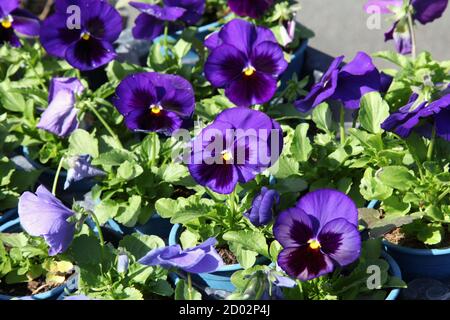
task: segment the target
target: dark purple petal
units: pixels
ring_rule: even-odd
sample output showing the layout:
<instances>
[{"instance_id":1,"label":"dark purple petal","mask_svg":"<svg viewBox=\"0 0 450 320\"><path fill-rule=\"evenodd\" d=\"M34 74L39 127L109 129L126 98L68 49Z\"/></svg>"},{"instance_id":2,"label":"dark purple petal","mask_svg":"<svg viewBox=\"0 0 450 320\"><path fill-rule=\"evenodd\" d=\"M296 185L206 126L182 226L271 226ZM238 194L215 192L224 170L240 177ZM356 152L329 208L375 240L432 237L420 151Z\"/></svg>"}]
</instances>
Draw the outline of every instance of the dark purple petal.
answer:
<instances>
[{"instance_id":1,"label":"dark purple petal","mask_svg":"<svg viewBox=\"0 0 450 320\"><path fill-rule=\"evenodd\" d=\"M113 46L109 42L101 40L92 37L88 40L81 39L76 42L68 47L66 53L66 60L74 67L84 71L93 70L98 68L106 64L115 59L116 55Z\"/></svg>"},{"instance_id":2,"label":"dark purple petal","mask_svg":"<svg viewBox=\"0 0 450 320\"><path fill-rule=\"evenodd\" d=\"M301 112L306 113L310 111L318 105L330 98L336 90L338 81L339 67L344 60L344 56L340 56L333 61L325 74L324 74L319 83L315 84L308 95L306 97L295 102L295 107Z\"/></svg>"},{"instance_id":3,"label":"dark purple petal","mask_svg":"<svg viewBox=\"0 0 450 320\"><path fill-rule=\"evenodd\" d=\"M212 33L205 39L204 44L208 49L212 50L223 44L222 40L220 38L219 33L218 31Z\"/></svg>"},{"instance_id":4,"label":"dark purple petal","mask_svg":"<svg viewBox=\"0 0 450 320\"><path fill-rule=\"evenodd\" d=\"M359 257L361 248L361 237L356 226L341 218L339 218L329 222L323 226L318 236L318 240L321 246L321 251L341 266L345 266L355 261Z\"/></svg>"},{"instance_id":5,"label":"dark purple petal","mask_svg":"<svg viewBox=\"0 0 450 320\"><path fill-rule=\"evenodd\" d=\"M256 19L264 15L267 10L271 7L274 1L272 0L228 0L228 4L233 12L240 16L247 16Z\"/></svg>"},{"instance_id":6,"label":"dark purple petal","mask_svg":"<svg viewBox=\"0 0 450 320\"><path fill-rule=\"evenodd\" d=\"M297 204L297 208L299 208L309 215L316 218L319 221L320 227L335 219L342 218L346 220L350 223L356 226L358 225L358 211L356 206L352 199L340 191L328 189L320 189L307 194L300 199Z\"/></svg>"},{"instance_id":7,"label":"dark purple petal","mask_svg":"<svg viewBox=\"0 0 450 320\"><path fill-rule=\"evenodd\" d=\"M305 281L313 279L325 274L332 272L334 268L334 264L333 261L319 250L313 250L307 245L293 248L292 247L286 248L281 251L278 257L278 265L290 276Z\"/></svg>"},{"instance_id":8,"label":"dark purple petal","mask_svg":"<svg viewBox=\"0 0 450 320\"><path fill-rule=\"evenodd\" d=\"M123 25L122 18L118 11L106 1L99 1L89 1L85 10L82 9L82 16L81 14L83 31L87 31L95 38L106 41L112 44L114 42L119 38Z\"/></svg>"},{"instance_id":9,"label":"dark purple petal","mask_svg":"<svg viewBox=\"0 0 450 320\"><path fill-rule=\"evenodd\" d=\"M186 11L184 8L174 7L162 7L155 5L144 3L134 2L130 2L130 4L141 12L162 21L175 21L181 17Z\"/></svg>"},{"instance_id":10,"label":"dark purple petal","mask_svg":"<svg viewBox=\"0 0 450 320\"><path fill-rule=\"evenodd\" d=\"M55 14L44 21L41 27L40 34L40 40L43 46L47 52L51 55L61 58L65 58L65 54L68 47L79 40L81 35L81 31L76 29L72 30L69 30L66 25L66 20L67 18L65 14L60 14L62 15Z\"/></svg>"},{"instance_id":11,"label":"dark purple petal","mask_svg":"<svg viewBox=\"0 0 450 320\"><path fill-rule=\"evenodd\" d=\"M229 194L233 191L236 186L238 182L238 176L236 168L232 165L224 164L191 164L188 166L190 173L195 181L201 185L205 186L209 188L215 192L222 194Z\"/></svg>"},{"instance_id":12,"label":"dark purple petal","mask_svg":"<svg viewBox=\"0 0 450 320\"><path fill-rule=\"evenodd\" d=\"M189 25L192 25L198 22L202 17L205 11L206 5L206 0L164 0L164 5L168 7L177 7L181 8L186 9L185 13L182 15L181 20L185 22Z\"/></svg>"},{"instance_id":13,"label":"dark purple petal","mask_svg":"<svg viewBox=\"0 0 450 320\"><path fill-rule=\"evenodd\" d=\"M128 128L133 131L156 132L163 133L167 135L171 135L175 131L181 128L183 120L176 114L172 112L163 110L160 114L156 115L152 115L150 111L144 112L141 110L136 110L127 115L125 119L125 123Z\"/></svg>"},{"instance_id":14,"label":"dark purple petal","mask_svg":"<svg viewBox=\"0 0 450 320\"><path fill-rule=\"evenodd\" d=\"M243 70L246 66L247 63L246 58L242 52L230 45L222 45L215 49L209 56L205 66L205 75L207 79L213 86L221 88L227 86L233 81L241 77Z\"/></svg>"},{"instance_id":15,"label":"dark purple petal","mask_svg":"<svg viewBox=\"0 0 450 320\"><path fill-rule=\"evenodd\" d=\"M359 108L361 98L367 93L380 90L381 83L380 82L380 73L373 63L371 57L363 52L358 52L355 58L341 69L338 76L338 84L335 92L331 98L342 102L346 108L353 109Z\"/></svg>"},{"instance_id":16,"label":"dark purple petal","mask_svg":"<svg viewBox=\"0 0 450 320\"><path fill-rule=\"evenodd\" d=\"M397 52L398 52L404 55L410 54L412 50L412 38L406 20L396 21L390 30L385 33L385 41L394 40Z\"/></svg>"},{"instance_id":17,"label":"dark purple petal","mask_svg":"<svg viewBox=\"0 0 450 320\"><path fill-rule=\"evenodd\" d=\"M423 24L426 24L432 22L437 19L441 17L443 13L446 9L448 4L448 0L412 0L412 4L414 8L415 12L414 14L414 18Z\"/></svg>"},{"instance_id":18,"label":"dark purple petal","mask_svg":"<svg viewBox=\"0 0 450 320\"><path fill-rule=\"evenodd\" d=\"M382 93L386 93L388 92L393 81L393 77L383 72L380 72L380 92Z\"/></svg>"},{"instance_id":19,"label":"dark purple petal","mask_svg":"<svg viewBox=\"0 0 450 320\"><path fill-rule=\"evenodd\" d=\"M248 77L243 75L233 81L229 86L225 88L225 94L231 102L240 107L249 107L258 104L263 104L269 101L275 94L277 87L277 79L270 75L256 71L253 75Z\"/></svg>"},{"instance_id":20,"label":"dark purple petal","mask_svg":"<svg viewBox=\"0 0 450 320\"><path fill-rule=\"evenodd\" d=\"M278 216L273 228L273 232L276 239L284 248L299 247L306 245L310 239L316 238L316 231L314 228L313 222L308 214L299 208L290 208L283 212Z\"/></svg>"},{"instance_id":21,"label":"dark purple petal","mask_svg":"<svg viewBox=\"0 0 450 320\"><path fill-rule=\"evenodd\" d=\"M442 111L435 117L436 119L436 132L438 136L445 140L450 141L450 108L446 108L448 109Z\"/></svg>"},{"instance_id":22,"label":"dark purple petal","mask_svg":"<svg viewBox=\"0 0 450 320\"><path fill-rule=\"evenodd\" d=\"M285 71L288 65L287 61L284 58L284 53L279 45L268 41L266 41L259 44L253 48L251 59L251 63L256 70L256 71L260 72L277 77Z\"/></svg>"},{"instance_id":23,"label":"dark purple petal","mask_svg":"<svg viewBox=\"0 0 450 320\"><path fill-rule=\"evenodd\" d=\"M274 190L270 190L265 187L263 187L260 194L254 198L250 212L247 213L246 216L252 223L254 225L258 227L260 226L267 225L273 218L273 211L274 207L279 201L279 196L278 192Z\"/></svg>"},{"instance_id":24,"label":"dark purple petal","mask_svg":"<svg viewBox=\"0 0 450 320\"><path fill-rule=\"evenodd\" d=\"M15 47L19 47L22 45L21 44L19 39L15 33L13 28L9 28L7 29L0 26L0 44L8 43L12 46Z\"/></svg>"},{"instance_id":25,"label":"dark purple petal","mask_svg":"<svg viewBox=\"0 0 450 320\"><path fill-rule=\"evenodd\" d=\"M137 39L141 39L151 41L156 38L163 34L164 30L164 21L158 19L150 15L143 13L138 16L135 22L135 25L132 30L133 37Z\"/></svg>"},{"instance_id":26,"label":"dark purple petal","mask_svg":"<svg viewBox=\"0 0 450 320\"><path fill-rule=\"evenodd\" d=\"M12 26L14 30L24 35L28 36L35 37L39 36L40 30L40 23L39 19L26 11L24 10L18 9L13 12L13 21Z\"/></svg>"}]
</instances>

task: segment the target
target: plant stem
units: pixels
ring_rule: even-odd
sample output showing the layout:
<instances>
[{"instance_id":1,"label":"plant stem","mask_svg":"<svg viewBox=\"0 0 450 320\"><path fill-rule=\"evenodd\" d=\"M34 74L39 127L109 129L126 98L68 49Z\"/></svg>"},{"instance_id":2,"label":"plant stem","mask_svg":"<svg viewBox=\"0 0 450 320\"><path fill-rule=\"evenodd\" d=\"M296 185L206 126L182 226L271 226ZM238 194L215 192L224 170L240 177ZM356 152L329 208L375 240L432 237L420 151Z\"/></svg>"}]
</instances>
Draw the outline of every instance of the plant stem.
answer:
<instances>
[{"instance_id":1,"label":"plant stem","mask_svg":"<svg viewBox=\"0 0 450 320\"><path fill-rule=\"evenodd\" d=\"M345 109L342 105L340 108L340 139L341 145L344 145L345 141Z\"/></svg>"},{"instance_id":2,"label":"plant stem","mask_svg":"<svg viewBox=\"0 0 450 320\"><path fill-rule=\"evenodd\" d=\"M192 283L191 274L189 273L187 274L188 284L188 298L189 300L193 300L192 295Z\"/></svg>"},{"instance_id":3,"label":"plant stem","mask_svg":"<svg viewBox=\"0 0 450 320\"><path fill-rule=\"evenodd\" d=\"M104 243L104 239L103 234L101 228L101 226L97 218L94 213L91 213L91 216L97 228L98 236L99 236L100 244L103 250Z\"/></svg>"},{"instance_id":4,"label":"plant stem","mask_svg":"<svg viewBox=\"0 0 450 320\"><path fill-rule=\"evenodd\" d=\"M101 115L95 108L95 107L88 103L89 104L87 104L89 108L103 125L110 135L114 138L121 148L123 148L123 146L120 140L106 121Z\"/></svg>"},{"instance_id":5,"label":"plant stem","mask_svg":"<svg viewBox=\"0 0 450 320\"><path fill-rule=\"evenodd\" d=\"M429 146L428 145L427 160L429 161L433 158L434 146L435 146L436 138L436 128L434 125L432 129L432 134Z\"/></svg>"},{"instance_id":6,"label":"plant stem","mask_svg":"<svg viewBox=\"0 0 450 320\"><path fill-rule=\"evenodd\" d=\"M448 189L441 194L438 198L438 201L442 201L446 196L450 194L450 188Z\"/></svg>"},{"instance_id":7,"label":"plant stem","mask_svg":"<svg viewBox=\"0 0 450 320\"><path fill-rule=\"evenodd\" d=\"M412 45L412 58L415 60L417 56L416 39L415 31L414 27L414 23L412 15L412 14L411 10L408 14L408 24L411 37Z\"/></svg>"},{"instance_id":8,"label":"plant stem","mask_svg":"<svg viewBox=\"0 0 450 320\"><path fill-rule=\"evenodd\" d=\"M56 195L56 191L59 178L60 173L61 173L64 157L62 157L60 161L56 172L55 175L54 182L53 180L52 193L55 197Z\"/></svg>"},{"instance_id":9,"label":"plant stem","mask_svg":"<svg viewBox=\"0 0 450 320\"><path fill-rule=\"evenodd\" d=\"M168 46L168 32L169 26L167 22L165 22L164 31L164 41L165 55L168 56L168 51L169 53Z\"/></svg>"}]
</instances>

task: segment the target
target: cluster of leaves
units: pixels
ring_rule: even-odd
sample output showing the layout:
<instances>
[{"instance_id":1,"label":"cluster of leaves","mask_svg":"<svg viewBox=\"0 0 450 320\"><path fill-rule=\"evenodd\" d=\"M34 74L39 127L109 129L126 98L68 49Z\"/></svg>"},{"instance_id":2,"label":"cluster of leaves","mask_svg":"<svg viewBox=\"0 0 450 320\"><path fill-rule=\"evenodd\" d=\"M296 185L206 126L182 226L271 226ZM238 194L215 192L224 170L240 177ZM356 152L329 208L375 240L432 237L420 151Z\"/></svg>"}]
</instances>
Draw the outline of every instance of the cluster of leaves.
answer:
<instances>
[{"instance_id":1,"label":"cluster of leaves","mask_svg":"<svg viewBox=\"0 0 450 320\"><path fill-rule=\"evenodd\" d=\"M43 278L45 284L52 286L59 285L65 282L67 277L73 270L73 265L68 258L63 256L53 257L48 257L48 247L43 238L30 237L24 233L0 233L0 283L4 281L8 285L26 283L32 280Z\"/></svg>"}]
</instances>

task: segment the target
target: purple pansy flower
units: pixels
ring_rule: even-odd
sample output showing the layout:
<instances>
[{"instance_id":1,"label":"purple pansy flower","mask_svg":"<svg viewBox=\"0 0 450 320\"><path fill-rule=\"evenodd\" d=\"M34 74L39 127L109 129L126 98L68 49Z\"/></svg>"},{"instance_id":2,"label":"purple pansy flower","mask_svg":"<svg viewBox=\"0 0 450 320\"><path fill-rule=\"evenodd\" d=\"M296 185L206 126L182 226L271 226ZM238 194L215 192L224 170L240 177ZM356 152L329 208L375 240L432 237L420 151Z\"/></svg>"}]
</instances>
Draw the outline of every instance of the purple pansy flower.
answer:
<instances>
[{"instance_id":1,"label":"purple pansy flower","mask_svg":"<svg viewBox=\"0 0 450 320\"><path fill-rule=\"evenodd\" d=\"M393 25L385 35L385 41L394 40L398 52L402 54L410 54L412 51L412 40L411 31L408 22L408 13L406 10L401 18L395 9L400 9L403 5L403 0L371 0L366 3L365 8L366 12L371 13L383 13L381 14L396 13L397 19ZM409 4L412 8L413 12L413 19L423 24L429 23L441 17L448 4L448 0L411 0Z\"/></svg>"},{"instance_id":2,"label":"purple pansy flower","mask_svg":"<svg viewBox=\"0 0 450 320\"><path fill-rule=\"evenodd\" d=\"M149 72L135 74L128 76L121 82L116 91L117 96L114 101L115 106L125 118L125 123L128 128L133 131L160 132L170 135L182 126L183 119L188 118L192 115L195 107L195 99L193 87L188 81L179 76Z\"/></svg>"},{"instance_id":3,"label":"purple pansy flower","mask_svg":"<svg viewBox=\"0 0 450 320\"><path fill-rule=\"evenodd\" d=\"M231 10L235 13L240 16L247 16L254 19L260 18L273 4L275 2L272 0L228 0L228 4Z\"/></svg>"},{"instance_id":4,"label":"purple pansy flower","mask_svg":"<svg viewBox=\"0 0 450 320\"><path fill-rule=\"evenodd\" d=\"M295 102L296 108L301 112L305 113L310 111L318 105L327 100L336 100L341 102L347 109L355 109L359 108L361 98L366 94L373 91L379 91L381 87L381 78L378 70L373 63L371 57L363 52L358 52L354 59L342 68L340 66L344 59L343 56L336 58L332 63L327 71L318 83L314 85L310 92L306 97Z\"/></svg>"},{"instance_id":5,"label":"purple pansy flower","mask_svg":"<svg viewBox=\"0 0 450 320\"><path fill-rule=\"evenodd\" d=\"M17 47L21 45L17 34L20 34L33 37L37 37L39 35L40 25L39 19L27 11L19 8L20 2L19 0L2 0L0 3L0 44L8 43L12 46Z\"/></svg>"},{"instance_id":6,"label":"purple pansy flower","mask_svg":"<svg viewBox=\"0 0 450 320\"><path fill-rule=\"evenodd\" d=\"M189 273L206 273L215 271L224 265L224 262L214 247L217 242L216 238L210 238L196 247L183 250L181 249L180 245L174 245L162 248L158 248L151 251L137 262L141 264L149 266L161 266L165 268L177 268Z\"/></svg>"},{"instance_id":7,"label":"purple pansy flower","mask_svg":"<svg viewBox=\"0 0 450 320\"><path fill-rule=\"evenodd\" d=\"M418 101L418 95L413 93L408 104L390 115L381 126L385 130L393 132L406 139L413 131L417 131L418 133L427 137L431 137L432 128L435 126L437 136L438 136L450 142L450 93L437 100L430 103L426 101Z\"/></svg>"},{"instance_id":8,"label":"purple pansy flower","mask_svg":"<svg viewBox=\"0 0 450 320\"><path fill-rule=\"evenodd\" d=\"M18 206L18 212L21 224L24 230L29 234L33 236L39 236L43 237L49 246L49 255L53 256L66 251L73 239L75 230L75 224L67 221L71 217L75 214L72 210L68 209L65 205L44 187L40 185L35 194L30 192L25 192L20 196Z\"/></svg>"},{"instance_id":9,"label":"purple pansy flower","mask_svg":"<svg viewBox=\"0 0 450 320\"><path fill-rule=\"evenodd\" d=\"M186 10L178 7L161 7L157 5L135 2L130 2L130 4L141 12L135 21L135 25L132 31L134 38L139 39L147 40L151 41L161 35L164 31L165 23L169 22L173 22L181 18L184 14Z\"/></svg>"},{"instance_id":10,"label":"purple pansy flower","mask_svg":"<svg viewBox=\"0 0 450 320\"><path fill-rule=\"evenodd\" d=\"M70 167L67 172L67 176L64 185L64 190L68 189L73 182L81 181L82 180L88 178L105 175L105 172L91 165L91 155L82 155L80 156L69 159L69 165Z\"/></svg>"},{"instance_id":11,"label":"purple pansy flower","mask_svg":"<svg viewBox=\"0 0 450 320\"><path fill-rule=\"evenodd\" d=\"M283 145L283 135L280 125L262 112L246 108L231 108L220 113L212 124L205 128L193 141L189 170L193 178L201 185L205 186L218 193L225 194L232 193L238 182L246 183L252 180L258 174L275 163L281 153Z\"/></svg>"},{"instance_id":12,"label":"purple pansy flower","mask_svg":"<svg viewBox=\"0 0 450 320\"><path fill-rule=\"evenodd\" d=\"M333 271L335 266L345 266L355 261L359 256L361 248L361 239L358 230L358 211L353 201L347 196L339 191L334 190L322 189L310 193L301 198L295 207L282 212L277 219L273 229L275 237L283 247L278 257L278 265L289 275L304 281L312 279Z\"/></svg>"},{"instance_id":13,"label":"purple pansy flower","mask_svg":"<svg viewBox=\"0 0 450 320\"><path fill-rule=\"evenodd\" d=\"M51 81L49 91L49 104L46 110L42 114L39 122L36 127L45 130L61 137L66 137L78 128L77 109L75 108L76 100L76 96L81 94L84 90L84 87L77 78L53 78Z\"/></svg>"},{"instance_id":14,"label":"purple pansy flower","mask_svg":"<svg viewBox=\"0 0 450 320\"><path fill-rule=\"evenodd\" d=\"M106 1L102 0L61 0L56 2L56 12L44 21L41 30L41 43L49 54L61 58L65 59L74 67L83 71L93 70L102 66L113 60L116 56L113 44L118 38L122 30L122 19L117 10ZM79 7L79 21L75 17L78 13L70 9L75 7Z\"/></svg>"},{"instance_id":15,"label":"purple pansy flower","mask_svg":"<svg viewBox=\"0 0 450 320\"><path fill-rule=\"evenodd\" d=\"M187 24L190 25L196 24L202 17L205 11L206 7L206 0L164 0L164 5L168 7L177 7L185 9L185 13L179 18Z\"/></svg>"},{"instance_id":16,"label":"purple pansy flower","mask_svg":"<svg viewBox=\"0 0 450 320\"><path fill-rule=\"evenodd\" d=\"M228 22L219 32L212 34L204 43L211 51L205 65L205 76L214 87L225 89L225 94L231 102L241 107L247 107L268 102L276 92L278 77L284 72L288 65L284 57L284 53L271 30L264 27L258 27L244 20L236 19Z\"/></svg>"},{"instance_id":17,"label":"purple pansy flower","mask_svg":"<svg viewBox=\"0 0 450 320\"><path fill-rule=\"evenodd\" d=\"M245 215L250 221L253 225L257 227L261 226L266 225L273 219L273 210L275 205L279 203L280 199L279 193L275 190L271 190L265 187L263 187L260 194L255 197L252 203L252 206L249 212L245 213Z\"/></svg>"}]
</instances>

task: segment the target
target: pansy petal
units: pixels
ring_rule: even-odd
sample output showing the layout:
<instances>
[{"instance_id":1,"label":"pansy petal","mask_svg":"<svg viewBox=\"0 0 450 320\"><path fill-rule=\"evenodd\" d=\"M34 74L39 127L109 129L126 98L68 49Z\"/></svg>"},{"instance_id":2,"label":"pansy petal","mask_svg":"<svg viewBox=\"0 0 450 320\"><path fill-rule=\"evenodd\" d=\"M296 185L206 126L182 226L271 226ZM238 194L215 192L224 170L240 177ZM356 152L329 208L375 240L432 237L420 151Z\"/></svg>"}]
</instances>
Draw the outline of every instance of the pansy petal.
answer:
<instances>
[{"instance_id":1,"label":"pansy petal","mask_svg":"<svg viewBox=\"0 0 450 320\"><path fill-rule=\"evenodd\" d=\"M132 30L133 37L137 39L141 39L151 41L163 34L164 28L164 21L158 19L152 16L145 14L140 14L135 21L135 25Z\"/></svg>"},{"instance_id":2,"label":"pansy petal","mask_svg":"<svg viewBox=\"0 0 450 320\"><path fill-rule=\"evenodd\" d=\"M75 224L71 224L64 221L58 221L58 224L54 224L50 233L44 234L44 238L49 246L49 256L54 256L61 253L65 252L68 248L72 241L75 231Z\"/></svg>"},{"instance_id":3,"label":"pansy petal","mask_svg":"<svg viewBox=\"0 0 450 320\"><path fill-rule=\"evenodd\" d=\"M233 46L224 44L215 49L209 56L205 66L205 76L212 85L216 87L224 87L228 85L233 81L240 77L246 65L246 60L243 54Z\"/></svg>"},{"instance_id":4,"label":"pansy petal","mask_svg":"<svg viewBox=\"0 0 450 320\"><path fill-rule=\"evenodd\" d=\"M315 229L314 231L313 223L310 218L303 210L296 208L291 208L284 211L278 216L273 228L273 230L275 237L282 246L286 248L293 247L299 247L305 245L311 239L315 237Z\"/></svg>"},{"instance_id":5,"label":"pansy petal","mask_svg":"<svg viewBox=\"0 0 450 320\"><path fill-rule=\"evenodd\" d=\"M450 107L446 108L448 109L442 111L437 115L435 116L436 126L436 132L438 136L445 140L450 141Z\"/></svg>"},{"instance_id":6,"label":"pansy petal","mask_svg":"<svg viewBox=\"0 0 450 320\"><path fill-rule=\"evenodd\" d=\"M431 1L427 0L412 0L412 5L415 11L414 14L414 18L423 24L426 24L432 22L437 19L441 17L446 9L448 4L448 0L435 0Z\"/></svg>"},{"instance_id":7,"label":"pansy petal","mask_svg":"<svg viewBox=\"0 0 450 320\"><path fill-rule=\"evenodd\" d=\"M123 23L122 18L118 11L107 1L89 1L86 7L81 12L82 26L93 36L99 39L112 43L118 39L123 28Z\"/></svg>"},{"instance_id":8,"label":"pansy petal","mask_svg":"<svg viewBox=\"0 0 450 320\"><path fill-rule=\"evenodd\" d=\"M88 40L80 40L71 45L67 48L66 55L66 60L74 67L84 71L93 70L98 68L108 63L113 60L116 56L113 46L109 42L96 39L92 37Z\"/></svg>"},{"instance_id":9,"label":"pansy petal","mask_svg":"<svg viewBox=\"0 0 450 320\"><path fill-rule=\"evenodd\" d=\"M20 41L18 37L15 33L13 29L13 28L6 29L0 27L0 44L9 43L11 46L16 47L20 47L21 45Z\"/></svg>"},{"instance_id":10,"label":"pansy petal","mask_svg":"<svg viewBox=\"0 0 450 320\"><path fill-rule=\"evenodd\" d=\"M80 39L81 31L76 29L71 30L67 28L66 23L67 17L65 13L63 14L56 14L46 19L42 24L40 31L40 40L42 44L45 49L50 55L55 56L61 58L65 58L65 53L68 47Z\"/></svg>"},{"instance_id":11,"label":"pansy petal","mask_svg":"<svg viewBox=\"0 0 450 320\"><path fill-rule=\"evenodd\" d=\"M335 261L341 266L345 266L355 261L359 257L361 248L361 237L356 226L344 219L340 218L328 222L321 230L318 239L321 245L321 251Z\"/></svg>"},{"instance_id":12,"label":"pansy petal","mask_svg":"<svg viewBox=\"0 0 450 320\"><path fill-rule=\"evenodd\" d=\"M340 218L344 218L350 223L356 226L358 225L358 211L356 206L352 199L345 194L339 191L330 189L322 189L307 193L297 202L297 208L299 208L309 215L316 218L322 226L335 219Z\"/></svg>"},{"instance_id":13,"label":"pansy petal","mask_svg":"<svg viewBox=\"0 0 450 320\"><path fill-rule=\"evenodd\" d=\"M272 42L267 41L259 44L253 49L251 61L253 66L257 71L265 73L276 77L281 74L285 71L288 65L287 61L284 58L284 53L280 46Z\"/></svg>"},{"instance_id":14,"label":"pansy petal","mask_svg":"<svg viewBox=\"0 0 450 320\"><path fill-rule=\"evenodd\" d=\"M35 37L39 36L40 30L40 21L35 17L30 14L24 10L15 10L13 20L12 26L14 30L24 35Z\"/></svg>"},{"instance_id":15,"label":"pansy petal","mask_svg":"<svg viewBox=\"0 0 450 320\"><path fill-rule=\"evenodd\" d=\"M247 16L256 19L261 17L272 5L274 1L272 0L228 0L228 4L231 10L235 13L240 16Z\"/></svg>"},{"instance_id":16,"label":"pansy petal","mask_svg":"<svg viewBox=\"0 0 450 320\"><path fill-rule=\"evenodd\" d=\"M20 0L2 0L0 3L0 18L9 14L14 10L18 8L20 4Z\"/></svg>"},{"instance_id":17,"label":"pansy petal","mask_svg":"<svg viewBox=\"0 0 450 320\"><path fill-rule=\"evenodd\" d=\"M229 194L233 191L236 186L238 182L238 175L234 166L226 164L190 164L188 167L191 174L195 181L200 184L209 188L215 192L222 194Z\"/></svg>"}]
</instances>

